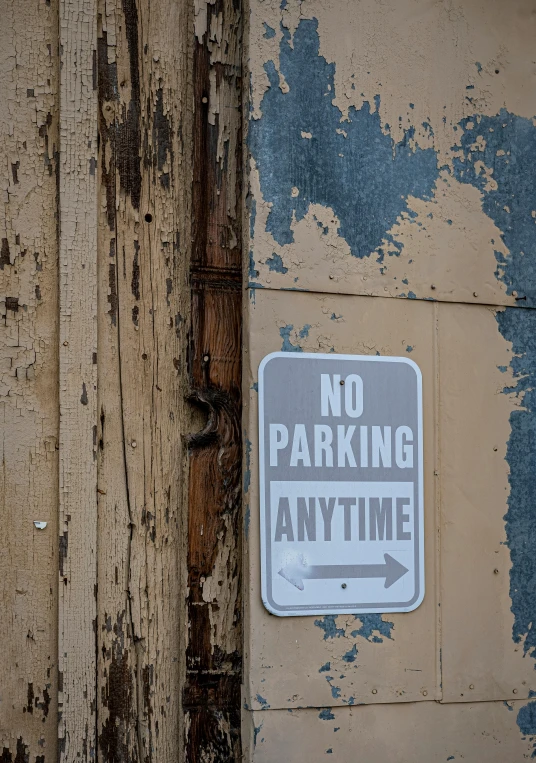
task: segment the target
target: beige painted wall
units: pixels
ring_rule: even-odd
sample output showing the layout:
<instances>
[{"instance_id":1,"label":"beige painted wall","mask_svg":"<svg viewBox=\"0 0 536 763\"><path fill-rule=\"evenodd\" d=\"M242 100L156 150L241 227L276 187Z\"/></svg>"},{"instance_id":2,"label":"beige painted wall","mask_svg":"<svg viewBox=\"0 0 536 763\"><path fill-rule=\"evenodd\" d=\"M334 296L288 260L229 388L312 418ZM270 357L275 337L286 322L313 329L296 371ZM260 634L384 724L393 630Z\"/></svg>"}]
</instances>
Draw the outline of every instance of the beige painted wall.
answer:
<instances>
[{"instance_id":1,"label":"beige painted wall","mask_svg":"<svg viewBox=\"0 0 536 763\"><path fill-rule=\"evenodd\" d=\"M531 382L534 231L534 198L530 164L536 109L533 44L536 27L536 2L523 0L512 3L458 1L430 3L424 0L263 2L251 0L248 56L253 104L249 122L249 252L244 383L250 488L246 498L246 588L247 658L243 721L251 761L351 760L413 762L463 760L517 763L531 756L536 732L526 720L535 683L530 628L519 624L532 608L530 592L521 604L515 581L531 580L532 568L520 566L519 544L532 542L530 521L520 530L528 486L519 482L522 465L536 455L530 440L518 459L515 410L531 428L532 401L524 397ZM258 364L267 353L280 351L409 356L423 372L426 596L418 610L403 615L276 618L262 607L260 577L257 394Z\"/></svg>"}]
</instances>

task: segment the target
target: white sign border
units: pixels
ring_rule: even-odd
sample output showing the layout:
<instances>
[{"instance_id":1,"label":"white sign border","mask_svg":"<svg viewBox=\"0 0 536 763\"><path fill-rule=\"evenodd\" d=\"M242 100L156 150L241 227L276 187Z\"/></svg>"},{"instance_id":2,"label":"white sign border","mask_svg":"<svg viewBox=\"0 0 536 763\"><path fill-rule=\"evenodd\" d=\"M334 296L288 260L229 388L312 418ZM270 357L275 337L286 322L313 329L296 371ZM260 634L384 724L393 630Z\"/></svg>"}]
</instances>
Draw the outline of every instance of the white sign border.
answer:
<instances>
[{"instance_id":1,"label":"white sign border","mask_svg":"<svg viewBox=\"0 0 536 763\"><path fill-rule=\"evenodd\" d=\"M332 353L295 353L279 351L266 355L260 362L258 371L259 473L260 523L261 558L261 595L264 607L272 614L279 617L358 614L404 613L413 611L421 605L425 594L424 509L423 460L424 456L423 439L423 425L422 372L418 365L412 360L406 357L392 356L353 355ZM419 580L420 586L418 598L408 607L383 607L355 608L339 607L327 605L321 608L302 610L277 610L270 604L267 592L266 559L267 540L266 535L266 501L264 427L264 369L271 360L282 357L290 361L295 360L306 359L378 362L390 363L394 362L407 364L413 368L417 377L419 447L418 452L418 493L419 505L418 509L419 527Z\"/></svg>"}]
</instances>

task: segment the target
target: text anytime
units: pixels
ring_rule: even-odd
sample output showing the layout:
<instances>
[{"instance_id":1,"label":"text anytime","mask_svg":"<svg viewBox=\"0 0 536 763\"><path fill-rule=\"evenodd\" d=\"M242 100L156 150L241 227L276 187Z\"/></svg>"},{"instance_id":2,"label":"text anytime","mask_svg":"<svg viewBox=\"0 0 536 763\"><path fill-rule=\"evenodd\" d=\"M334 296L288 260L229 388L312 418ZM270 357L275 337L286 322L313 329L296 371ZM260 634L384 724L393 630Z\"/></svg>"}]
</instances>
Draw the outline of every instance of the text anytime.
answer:
<instances>
[{"instance_id":1,"label":"text anytime","mask_svg":"<svg viewBox=\"0 0 536 763\"><path fill-rule=\"evenodd\" d=\"M410 521L410 515L404 512L411 503L410 498L400 497L367 498L363 497L318 498L312 497L306 499L298 496L296 510L292 510L288 497L279 497L274 541L301 541L332 540L332 523L340 529L345 541L390 541L394 539L404 541L411 540L411 532L404 527ZM343 512L343 522L333 521L336 512ZM317 513L322 519L322 531L317 533Z\"/></svg>"}]
</instances>

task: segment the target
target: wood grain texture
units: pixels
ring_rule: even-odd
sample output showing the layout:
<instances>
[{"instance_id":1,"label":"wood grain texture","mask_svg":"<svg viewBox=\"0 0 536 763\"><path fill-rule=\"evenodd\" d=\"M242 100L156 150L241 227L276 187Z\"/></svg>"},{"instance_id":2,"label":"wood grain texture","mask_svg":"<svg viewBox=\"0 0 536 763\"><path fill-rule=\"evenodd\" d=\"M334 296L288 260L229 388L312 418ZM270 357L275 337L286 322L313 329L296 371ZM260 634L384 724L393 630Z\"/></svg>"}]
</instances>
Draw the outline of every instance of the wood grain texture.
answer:
<instances>
[{"instance_id":1,"label":"wood grain texture","mask_svg":"<svg viewBox=\"0 0 536 763\"><path fill-rule=\"evenodd\" d=\"M60 761L94 760L96 740L96 654L97 472L96 450L97 402L97 207L96 184L97 145L97 102L95 62L96 44L96 8L94 0L59 0L60 54L60 180L59 184L60 262L60 443L59 486L60 531L59 662L60 687L59 696L60 724L59 729Z\"/></svg>"},{"instance_id":2,"label":"wood grain texture","mask_svg":"<svg viewBox=\"0 0 536 763\"><path fill-rule=\"evenodd\" d=\"M185 155L185 141L191 133L187 37L190 9L187 2L145 2L100 0L98 58L100 155L99 160L99 419L98 442L99 557L98 680L99 760L109 763L152 761L165 763L180 759L181 738L180 683L184 670L186 625L181 604L185 585L184 523L187 456L184 434L190 430L190 414L186 399L186 354L190 296L187 282L190 241L189 214L191 180L189 159Z\"/></svg>"},{"instance_id":3,"label":"wood grain texture","mask_svg":"<svg viewBox=\"0 0 536 763\"><path fill-rule=\"evenodd\" d=\"M241 148L241 70L240 65L241 11L239 2L195 2L193 178L192 328L190 356L191 400L207 412L208 420L204 430L190 438L188 541L188 601L189 635L184 701L187 723L186 760L191 761L232 761L241 759L240 730L240 690L242 673L241 564L240 519L241 491L241 189L240 178Z\"/></svg>"},{"instance_id":4,"label":"wood grain texture","mask_svg":"<svg viewBox=\"0 0 536 763\"><path fill-rule=\"evenodd\" d=\"M0 591L2 610L0 621L0 759L6 763L30 760L37 763L56 761L57 717L57 557L58 443L58 322L57 318L58 280L56 201L58 135L57 112L57 7L37 0L1 1L0 6L0 170L1 176L0 239ZM47 522L40 531L33 521Z\"/></svg>"}]
</instances>

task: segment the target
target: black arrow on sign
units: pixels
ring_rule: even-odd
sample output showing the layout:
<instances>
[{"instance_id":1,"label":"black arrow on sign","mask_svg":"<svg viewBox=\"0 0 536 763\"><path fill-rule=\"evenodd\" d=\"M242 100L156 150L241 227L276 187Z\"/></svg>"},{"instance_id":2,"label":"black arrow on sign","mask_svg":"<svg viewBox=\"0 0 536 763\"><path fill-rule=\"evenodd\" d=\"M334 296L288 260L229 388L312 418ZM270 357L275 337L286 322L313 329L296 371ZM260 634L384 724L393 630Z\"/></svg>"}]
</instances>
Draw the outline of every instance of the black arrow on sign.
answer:
<instances>
[{"instance_id":1,"label":"black arrow on sign","mask_svg":"<svg viewBox=\"0 0 536 763\"><path fill-rule=\"evenodd\" d=\"M280 570L278 574L300 590L304 590L303 579L332 579L355 578L385 578L384 588L390 587L410 570L385 552L383 564L339 565L322 565L300 566L287 565Z\"/></svg>"}]
</instances>

